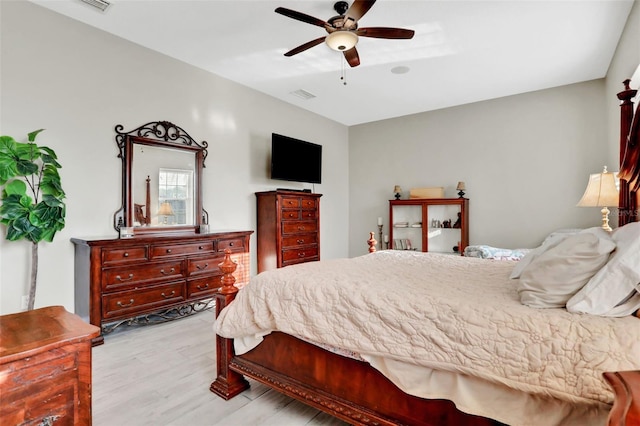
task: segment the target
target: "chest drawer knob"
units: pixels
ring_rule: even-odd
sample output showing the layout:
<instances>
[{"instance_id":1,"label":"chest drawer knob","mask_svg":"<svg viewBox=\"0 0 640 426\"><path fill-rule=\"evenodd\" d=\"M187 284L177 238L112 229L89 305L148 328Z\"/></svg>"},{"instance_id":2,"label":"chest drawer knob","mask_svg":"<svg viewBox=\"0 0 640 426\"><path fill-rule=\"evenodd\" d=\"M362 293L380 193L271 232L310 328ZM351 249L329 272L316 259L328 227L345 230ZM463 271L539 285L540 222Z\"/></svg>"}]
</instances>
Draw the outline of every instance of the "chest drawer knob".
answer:
<instances>
[{"instance_id":1,"label":"chest drawer knob","mask_svg":"<svg viewBox=\"0 0 640 426\"><path fill-rule=\"evenodd\" d=\"M230 242L229 245L229 246L233 247L234 246L234 242Z\"/></svg>"},{"instance_id":2,"label":"chest drawer knob","mask_svg":"<svg viewBox=\"0 0 640 426\"><path fill-rule=\"evenodd\" d=\"M119 275L116 276L115 279L121 282L129 281L133 279L134 275L133 273L130 273L127 278L123 278Z\"/></svg>"},{"instance_id":3,"label":"chest drawer knob","mask_svg":"<svg viewBox=\"0 0 640 426\"><path fill-rule=\"evenodd\" d=\"M128 303L124 304L120 301L116 301L118 302L116 304L120 307L128 307L133 305L134 301L134 299L130 299Z\"/></svg>"},{"instance_id":4,"label":"chest drawer knob","mask_svg":"<svg viewBox=\"0 0 640 426\"><path fill-rule=\"evenodd\" d=\"M174 290L168 295L167 295L163 292L161 293L161 297L162 296L167 299L175 295L175 290Z\"/></svg>"},{"instance_id":5,"label":"chest drawer knob","mask_svg":"<svg viewBox=\"0 0 640 426\"><path fill-rule=\"evenodd\" d=\"M170 249L166 249L166 253L168 254L172 252L172 250Z\"/></svg>"},{"instance_id":6,"label":"chest drawer knob","mask_svg":"<svg viewBox=\"0 0 640 426\"><path fill-rule=\"evenodd\" d=\"M199 250L203 250L204 248L204 246L199 246L198 248Z\"/></svg>"},{"instance_id":7,"label":"chest drawer knob","mask_svg":"<svg viewBox=\"0 0 640 426\"><path fill-rule=\"evenodd\" d=\"M169 272L167 272L163 269L160 270L160 273L164 275L169 275L175 272L175 268L171 268Z\"/></svg>"},{"instance_id":8,"label":"chest drawer knob","mask_svg":"<svg viewBox=\"0 0 640 426\"><path fill-rule=\"evenodd\" d=\"M129 257L129 253L127 252L126 251L123 255L124 258Z\"/></svg>"},{"instance_id":9,"label":"chest drawer knob","mask_svg":"<svg viewBox=\"0 0 640 426\"><path fill-rule=\"evenodd\" d=\"M203 270L208 268L208 263L206 263L203 265L197 264L196 267L198 270Z\"/></svg>"}]
</instances>

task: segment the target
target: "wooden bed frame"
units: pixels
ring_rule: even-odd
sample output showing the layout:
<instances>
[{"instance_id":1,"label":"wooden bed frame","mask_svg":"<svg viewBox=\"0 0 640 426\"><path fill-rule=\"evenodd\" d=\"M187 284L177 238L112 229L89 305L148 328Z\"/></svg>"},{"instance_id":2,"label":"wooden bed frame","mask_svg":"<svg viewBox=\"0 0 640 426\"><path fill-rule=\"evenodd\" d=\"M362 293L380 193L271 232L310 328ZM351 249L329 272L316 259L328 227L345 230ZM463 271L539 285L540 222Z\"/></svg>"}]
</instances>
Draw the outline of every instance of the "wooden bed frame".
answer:
<instances>
[{"instance_id":1,"label":"wooden bed frame","mask_svg":"<svg viewBox=\"0 0 640 426\"><path fill-rule=\"evenodd\" d=\"M262 343L246 354L235 356L233 348L233 340L216 336L217 350L217 377L209 389L228 401L249 387L246 376L285 394L352 424L361 425L470 425L500 425L497 421L464 413L458 410L451 401L419 398L405 393L367 363L332 353L284 333L274 332L265 337ZM630 80L625 80L623 91L618 94L621 104L620 169L621 185L619 209L619 227L638 220L638 196L640 192L640 107L634 117L633 99L637 92L629 87ZM604 378L611 384L616 398L609 416L609 425L640 425L640 371L604 373ZM220 267L223 272L222 287L216 297L216 314L233 301L237 292L233 275L236 266L228 254Z\"/></svg>"}]
</instances>

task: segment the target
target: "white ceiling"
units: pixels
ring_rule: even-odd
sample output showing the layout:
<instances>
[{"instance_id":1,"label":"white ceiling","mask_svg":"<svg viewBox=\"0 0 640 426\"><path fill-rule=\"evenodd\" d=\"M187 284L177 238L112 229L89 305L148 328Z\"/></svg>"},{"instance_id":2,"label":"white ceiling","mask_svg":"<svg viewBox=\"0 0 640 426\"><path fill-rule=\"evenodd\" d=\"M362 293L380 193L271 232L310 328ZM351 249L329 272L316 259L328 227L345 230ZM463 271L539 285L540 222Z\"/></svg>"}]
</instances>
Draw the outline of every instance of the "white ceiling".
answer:
<instances>
[{"instance_id":1,"label":"white ceiling","mask_svg":"<svg viewBox=\"0 0 640 426\"><path fill-rule=\"evenodd\" d=\"M77 0L31 0L45 7L144 46L346 125L353 125L600 78L604 77L634 0L571 0L425 1L379 0L359 22L359 27L382 26L415 29L415 37L410 40L388 40L361 37L357 46L361 62L359 67L346 69L346 86L341 83L342 56L323 43L292 57L283 57L285 51L327 34L324 29L277 14L273 10L280 5L326 21L335 14L332 1L212 0L109 0L112 6L102 12ZM301 89L315 95L313 99L303 100L290 93ZM393 73L395 67L408 67L407 73Z\"/></svg>"}]
</instances>

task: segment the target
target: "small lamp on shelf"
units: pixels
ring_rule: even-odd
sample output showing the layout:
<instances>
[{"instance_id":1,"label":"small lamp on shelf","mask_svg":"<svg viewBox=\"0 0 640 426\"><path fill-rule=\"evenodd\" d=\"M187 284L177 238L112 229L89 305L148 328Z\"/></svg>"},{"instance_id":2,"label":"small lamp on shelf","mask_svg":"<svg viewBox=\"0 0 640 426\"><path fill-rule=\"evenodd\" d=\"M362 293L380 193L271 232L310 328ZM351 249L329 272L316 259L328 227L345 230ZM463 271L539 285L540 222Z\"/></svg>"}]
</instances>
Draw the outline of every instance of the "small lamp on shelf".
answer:
<instances>
[{"instance_id":1,"label":"small lamp on shelf","mask_svg":"<svg viewBox=\"0 0 640 426\"><path fill-rule=\"evenodd\" d=\"M607 231L613 230L609 225L609 211L608 206L618 206L619 194L616 184L616 178L614 173L608 171L605 165L603 172L590 175L587 187L582 197L576 206L585 207L602 207L602 228Z\"/></svg>"},{"instance_id":2,"label":"small lamp on shelf","mask_svg":"<svg viewBox=\"0 0 640 426\"><path fill-rule=\"evenodd\" d=\"M459 198L463 198L465 194L466 187L465 182L461 181L459 181L457 185L456 189L458 192Z\"/></svg>"},{"instance_id":3,"label":"small lamp on shelf","mask_svg":"<svg viewBox=\"0 0 640 426\"><path fill-rule=\"evenodd\" d=\"M399 185L395 185L394 188L394 195L396 200L398 200L400 199L402 190L400 186Z\"/></svg>"},{"instance_id":4,"label":"small lamp on shelf","mask_svg":"<svg viewBox=\"0 0 640 426\"><path fill-rule=\"evenodd\" d=\"M162 202L158 211L158 216L164 216L164 220L162 224L167 225L167 220L168 216L173 216L174 214L170 203L168 202Z\"/></svg>"}]
</instances>

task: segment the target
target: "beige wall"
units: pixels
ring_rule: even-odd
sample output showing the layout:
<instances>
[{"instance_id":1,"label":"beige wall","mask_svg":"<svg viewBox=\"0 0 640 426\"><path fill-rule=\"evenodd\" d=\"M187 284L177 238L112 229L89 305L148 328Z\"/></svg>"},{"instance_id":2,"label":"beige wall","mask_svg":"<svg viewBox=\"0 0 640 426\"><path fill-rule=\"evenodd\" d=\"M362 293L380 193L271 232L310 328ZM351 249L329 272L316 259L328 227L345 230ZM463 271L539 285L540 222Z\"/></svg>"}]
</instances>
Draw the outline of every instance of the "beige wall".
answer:
<instances>
[{"instance_id":1,"label":"beige wall","mask_svg":"<svg viewBox=\"0 0 640 426\"><path fill-rule=\"evenodd\" d=\"M603 142L606 132L606 121L603 103L604 81L589 82L414 115L350 128L351 241L375 228L376 217L383 216L388 227L388 201L392 196L393 185L398 184L406 191L416 187L444 186L446 197L456 197L455 186L458 181L466 182L467 196L470 200L470 243L516 248L536 246L546 233L558 228L596 225L600 216L598 211L575 207L584 190L589 173L598 171L606 161L607 147ZM349 253L353 255L363 250L355 242Z\"/></svg>"},{"instance_id":2,"label":"beige wall","mask_svg":"<svg viewBox=\"0 0 640 426\"><path fill-rule=\"evenodd\" d=\"M121 204L121 162L117 157L114 127L119 123L129 130L151 121L168 120L181 126L197 140L209 142L209 152L204 173L204 206L208 210L212 229L255 229L255 192L279 187L301 188L305 185L268 179L271 132L276 132L322 144L324 158L323 183L315 186L315 191L324 194L321 200L321 253L323 258L346 257L348 244L348 165L347 128L339 124L72 20L30 3L21 1L0 1L1 34L1 103L0 132L23 141L33 129L46 128L37 141L55 150L62 165L61 174L67 197L67 227L50 243L40 244L40 265L36 306L60 304L73 311L73 247L70 237L113 236L112 216ZM28 293L30 243L26 242L7 242L3 236L0 240L0 313L19 312L21 296Z\"/></svg>"}]
</instances>

